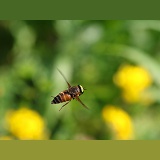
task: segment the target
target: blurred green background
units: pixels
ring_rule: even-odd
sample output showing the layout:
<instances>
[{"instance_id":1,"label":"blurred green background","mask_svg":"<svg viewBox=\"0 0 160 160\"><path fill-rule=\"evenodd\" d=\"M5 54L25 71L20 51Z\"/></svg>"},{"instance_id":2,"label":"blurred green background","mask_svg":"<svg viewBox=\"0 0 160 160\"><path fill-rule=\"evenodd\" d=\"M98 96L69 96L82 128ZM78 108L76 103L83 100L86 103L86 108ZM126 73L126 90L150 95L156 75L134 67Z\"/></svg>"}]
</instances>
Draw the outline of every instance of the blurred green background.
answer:
<instances>
[{"instance_id":1,"label":"blurred green background","mask_svg":"<svg viewBox=\"0 0 160 160\"><path fill-rule=\"evenodd\" d=\"M156 20L107 20L103 21L85 20L24 21L18 21L0 21L0 139L17 139L21 140L34 139L73 140L88 140L92 139L99 140L107 140L114 139L118 140L125 139L160 139L160 21ZM60 92L67 89L67 84L57 70L58 67L61 70L71 84L76 85L80 84L87 89L80 98L90 109L89 111L82 107L80 103L75 100L72 101L59 112L60 107L64 104L51 105L52 96L56 96Z\"/></svg>"}]
</instances>

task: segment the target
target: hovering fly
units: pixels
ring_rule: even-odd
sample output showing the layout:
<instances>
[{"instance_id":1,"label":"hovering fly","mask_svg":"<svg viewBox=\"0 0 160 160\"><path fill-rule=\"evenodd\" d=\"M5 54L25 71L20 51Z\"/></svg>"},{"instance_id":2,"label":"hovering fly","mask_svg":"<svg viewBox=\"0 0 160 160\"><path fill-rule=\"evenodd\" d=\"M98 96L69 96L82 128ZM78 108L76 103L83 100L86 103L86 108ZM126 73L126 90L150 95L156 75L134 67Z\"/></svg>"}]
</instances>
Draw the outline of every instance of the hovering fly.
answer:
<instances>
[{"instance_id":1,"label":"hovering fly","mask_svg":"<svg viewBox=\"0 0 160 160\"><path fill-rule=\"evenodd\" d=\"M80 85L75 86L71 86L70 84L65 77L62 72L58 69L58 70L66 82L68 86L68 89L61 92L55 97L51 96L54 98L51 102L51 104L56 104L64 102L68 102L66 103L61 107L59 111L73 99L75 99L81 103L83 107L87 108L85 109L90 109L80 100L79 96L83 94L84 92L84 88Z\"/></svg>"}]
</instances>

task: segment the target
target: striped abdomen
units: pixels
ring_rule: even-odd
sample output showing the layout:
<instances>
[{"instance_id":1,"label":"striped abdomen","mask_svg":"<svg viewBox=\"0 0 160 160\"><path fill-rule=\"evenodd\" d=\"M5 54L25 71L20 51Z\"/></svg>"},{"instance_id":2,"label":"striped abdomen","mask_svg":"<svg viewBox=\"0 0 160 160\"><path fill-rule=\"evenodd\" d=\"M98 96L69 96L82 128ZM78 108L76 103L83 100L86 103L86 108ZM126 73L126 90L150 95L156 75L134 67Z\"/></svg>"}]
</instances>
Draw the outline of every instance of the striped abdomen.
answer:
<instances>
[{"instance_id":1,"label":"striped abdomen","mask_svg":"<svg viewBox=\"0 0 160 160\"><path fill-rule=\"evenodd\" d=\"M63 102L70 101L72 98L68 91L69 90L66 90L60 93L55 97L54 98L51 103L52 104L62 103Z\"/></svg>"}]
</instances>

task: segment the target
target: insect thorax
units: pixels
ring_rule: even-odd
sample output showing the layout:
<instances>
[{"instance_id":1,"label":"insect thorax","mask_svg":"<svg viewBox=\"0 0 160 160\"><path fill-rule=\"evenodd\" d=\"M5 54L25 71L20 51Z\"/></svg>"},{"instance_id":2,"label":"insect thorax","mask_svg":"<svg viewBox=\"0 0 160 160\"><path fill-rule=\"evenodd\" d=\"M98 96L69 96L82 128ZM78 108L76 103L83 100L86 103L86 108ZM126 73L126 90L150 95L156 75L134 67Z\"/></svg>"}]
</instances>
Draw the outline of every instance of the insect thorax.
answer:
<instances>
[{"instance_id":1,"label":"insect thorax","mask_svg":"<svg viewBox=\"0 0 160 160\"><path fill-rule=\"evenodd\" d=\"M80 96L83 92L83 87L79 85L78 86L74 86L69 88L69 90L68 90L71 95L76 96Z\"/></svg>"}]
</instances>

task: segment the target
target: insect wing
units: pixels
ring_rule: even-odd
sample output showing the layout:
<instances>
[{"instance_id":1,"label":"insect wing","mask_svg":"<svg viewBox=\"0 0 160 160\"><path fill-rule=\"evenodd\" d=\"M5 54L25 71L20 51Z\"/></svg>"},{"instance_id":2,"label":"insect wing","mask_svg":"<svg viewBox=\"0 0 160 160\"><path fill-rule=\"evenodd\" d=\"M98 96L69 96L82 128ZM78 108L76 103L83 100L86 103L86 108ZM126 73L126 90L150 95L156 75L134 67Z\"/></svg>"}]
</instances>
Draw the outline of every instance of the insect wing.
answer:
<instances>
[{"instance_id":1,"label":"insect wing","mask_svg":"<svg viewBox=\"0 0 160 160\"><path fill-rule=\"evenodd\" d=\"M75 97L82 105L84 107L87 109L89 109L80 99L79 97Z\"/></svg>"},{"instance_id":2,"label":"insect wing","mask_svg":"<svg viewBox=\"0 0 160 160\"><path fill-rule=\"evenodd\" d=\"M57 69L63 77L68 85L69 89L71 87L70 83L69 83L61 71L57 68Z\"/></svg>"}]
</instances>

